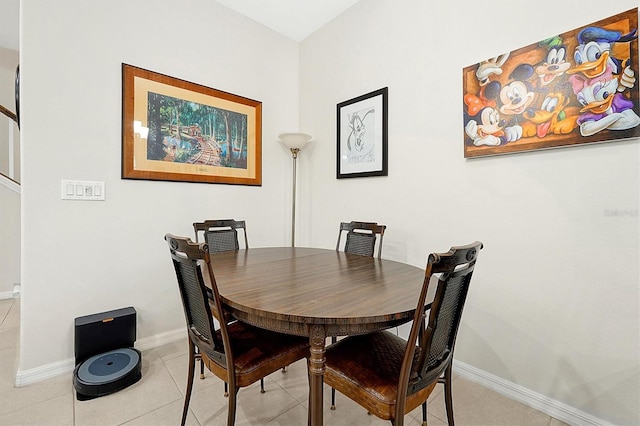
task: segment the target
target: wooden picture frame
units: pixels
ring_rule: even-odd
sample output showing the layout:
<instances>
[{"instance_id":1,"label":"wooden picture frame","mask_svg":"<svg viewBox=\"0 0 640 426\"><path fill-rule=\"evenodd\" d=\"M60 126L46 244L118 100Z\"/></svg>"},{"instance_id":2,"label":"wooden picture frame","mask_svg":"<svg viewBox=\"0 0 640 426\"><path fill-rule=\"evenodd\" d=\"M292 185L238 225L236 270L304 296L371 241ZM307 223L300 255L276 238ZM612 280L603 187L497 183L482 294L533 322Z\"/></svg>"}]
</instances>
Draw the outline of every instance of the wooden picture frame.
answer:
<instances>
[{"instance_id":1,"label":"wooden picture frame","mask_svg":"<svg viewBox=\"0 0 640 426\"><path fill-rule=\"evenodd\" d=\"M262 106L261 102L122 63L122 179L135 179L250 185L260 186L262 179Z\"/></svg>"},{"instance_id":2,"label":"wooden picture frame","mask_svg":"<svg viewBox=\"0 0 640 426\"><path fill-rule=\"evenodd\" d=\"M640 91L637 79L640 71L638 53L638 7L548 38L463 68L463 109L464 157L469 158L636 138L640 135Z\"/></svg>"},{"instance_id":3,"label":"wooden picture frame","mask_svg":"<svg viewBox=\"0 0 640 426\"><path fill-rule=\"evenodd\" d=\"M337 166L336 175L337 179L358 177L381 176L388 176L388 131L387 127L388 117L388 87L380 89L337 104Z\"/></svg>"}]
</instances>

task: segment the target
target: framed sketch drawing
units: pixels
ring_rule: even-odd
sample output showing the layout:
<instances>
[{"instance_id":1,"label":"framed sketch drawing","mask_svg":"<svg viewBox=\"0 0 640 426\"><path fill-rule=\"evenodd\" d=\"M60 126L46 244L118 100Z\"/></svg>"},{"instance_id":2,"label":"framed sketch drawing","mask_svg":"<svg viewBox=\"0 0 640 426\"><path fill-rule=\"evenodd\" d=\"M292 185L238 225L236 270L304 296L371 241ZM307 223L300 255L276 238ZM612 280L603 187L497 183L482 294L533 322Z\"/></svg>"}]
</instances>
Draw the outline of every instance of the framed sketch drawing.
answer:
<instances>
[{"instance_id":1,"label":"framed sketch drawing","mask_svg":"<svg viewBox=\"0 0 640 426\"><path fill-rule=\"evenodd\" d=\"M388 115L388 88L386 87L337 104L337 179L344 178L378 176L388 176L388 169L387 153L388 133L387 127Z\"/></svg>"},{"instance_id":2,"label":"framed sketch drawing","mask_svg":"<svg viewBox=\"0 0 640 426\"><path fill-rule=\"evenodd\" d=\"M128 65L122 63L123 95L122 154L122 178L250 185L261 185L261 102Z\"/></svg>"},{"instance_id":3,"label":"framed sketch drawing","mask_svg":"<svg viewBox=\"0 0 640 426\"><path fill-rule=\"evenodd\" d=\"M551 34L549 38L499 55L463 69L464 157L475 157L634 138L640 136L640 104L638 48L638 9L636 8L560 34Z\"/></svg>"}]
</instances>

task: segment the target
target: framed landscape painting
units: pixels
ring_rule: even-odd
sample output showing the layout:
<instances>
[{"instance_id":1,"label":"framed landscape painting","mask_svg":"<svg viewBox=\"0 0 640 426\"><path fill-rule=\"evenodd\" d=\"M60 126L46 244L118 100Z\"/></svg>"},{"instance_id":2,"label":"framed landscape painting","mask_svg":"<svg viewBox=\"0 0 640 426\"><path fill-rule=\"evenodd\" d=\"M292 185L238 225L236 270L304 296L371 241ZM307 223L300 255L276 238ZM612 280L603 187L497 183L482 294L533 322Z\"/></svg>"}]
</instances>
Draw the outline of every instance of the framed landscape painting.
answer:
<instances>
[{"instance_id":1,"label":"framed landscape painting","mask_svg":"<svg viewBox=\"0 0 640 426\"><path fill-rule=\"evenodd\" d=\"M640 93L638 81L638 8L627 11L561 34L556 34L538 42L512 51L506 52L463 69L463 114L464 154L466 158L618 140L640 136Z\"/></svg>"},{"instance_id":2,"label":"framed landscape painting","mask_svg":"<svg viewBox=\"0 0 640 426\"><path fill-rule=\"evenodd\" d=\"M122 178L250 185L261 185L261 106L260 102L122 63L123 94L122 153Z\"/></svg>"}]
</instances>

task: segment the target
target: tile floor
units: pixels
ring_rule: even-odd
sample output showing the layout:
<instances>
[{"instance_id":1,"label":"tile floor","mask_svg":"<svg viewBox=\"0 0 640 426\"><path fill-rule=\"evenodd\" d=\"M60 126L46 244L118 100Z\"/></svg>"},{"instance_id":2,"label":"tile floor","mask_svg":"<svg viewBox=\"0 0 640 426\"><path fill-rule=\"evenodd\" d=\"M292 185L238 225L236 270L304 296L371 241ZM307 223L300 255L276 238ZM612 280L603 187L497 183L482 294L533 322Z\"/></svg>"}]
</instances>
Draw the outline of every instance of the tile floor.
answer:
<instances>
[{"instance_id":1,"label":"tile floor","mask_svg":"<svg viewBox=\"0 0 640 426\"><path fill-rule=\"evenodd\" d=\"M69 425L179 425L186 381L187 353L186 341L168 344L143 352L143 376L140 382L113 394L88 401L76 401L71 374L18 388L13 387L18 364L19 317L19 299L0 300L0 425L44 425L48 426ZM236 425L305 425L307 420L307 381L306 364L302 361L288 367L286 374L278 371L265 379L266 393L261 395L258 384L239 390ZM548 425L559 426L563 423L531 408L506 398L479 385L459 377L454 377L453 388L455 416L457 425ZM227 400L223 396L223 383L208 372L204 380L195 379L187 425L226 425ZM324 423L328 426L385 425L389 423L368 415L365 411L345 397L337 394L337 411L329 410L330 391L325 389ZM439 386L429 399L429 426L447 425L441 388ZM405 425L421 425L421 412L419 408L405 417Z\"/></svg>"}]
</instances>

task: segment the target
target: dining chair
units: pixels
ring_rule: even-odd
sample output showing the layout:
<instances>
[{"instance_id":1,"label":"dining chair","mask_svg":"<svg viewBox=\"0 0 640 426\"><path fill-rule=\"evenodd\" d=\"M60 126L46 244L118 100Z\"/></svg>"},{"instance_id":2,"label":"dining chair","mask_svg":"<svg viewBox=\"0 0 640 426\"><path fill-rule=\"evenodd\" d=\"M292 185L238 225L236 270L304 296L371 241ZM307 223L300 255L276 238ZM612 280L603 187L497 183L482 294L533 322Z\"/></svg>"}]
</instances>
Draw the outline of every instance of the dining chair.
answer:
<instances>
[{"instance_id":1,"label":"dining chair","mask_svg":"<svg viewBox=\"0 0 640 426\"><path fill-rule=\"evenodd\" d=\"M227 425L232 426L235 422L237 392L241 387L245 387L290 364L309 355L308 338L287 335L257 328L233 319L224 309L220 298L210 257L209 249L206 243L193 243L190 238L166 234L165 239L168 244L177 279L185 315L189 341L189 355L188 378L181 424L185 425L193 383L196 358L200 359L213 374L229 384L229 400ZM217 319L218 327L214 324L213 318Z\"/></svg>"},{"instance_id":2,"label":"dining chair","mask_svg":"<svg viewBox=\"0 0 640 426\"><path fill-rule=\"evenodd\" d=\"M376 235L380 236L378 247L377 257L381 259L383 235L386 229L386 225L380 225L375 222L366 222L352 221L348 223L340 222L339 231L336 247L336 251L340 251L340 244L343 233L347 232L344 247L344 252L359 255L373 257L375 251L376 239ZM331 389L331 404L330 409L335 411L335 389ZM338 337L332 336L331 342L336 343Z\"/></svg>"},{"instance_id":3,"label":"dining chair","mask_svg":"<svg viewBox=\"0 0 640 426\"><path fill-rule=\"evenodd\" d=\"M203 241L209 245L210 252L218 252L239 250L240 246L238 238L238 229L242 229L244 237L244 248L249 248L245 220L237 221L233 219L215 219L213 220L206 220L202 222L197 222L193 223L196 241L199 242L199 233L202 233L204 238Z\"/></svg>"},{"instance_id":4,"label":"dining chair","mask_svg":"<svg viewBox=\"0 0 640 426\"><path fill-rule=\"evenodd\" d=\"M422 405L423 426L427 426L427 400L434 387L439 383L443 383L448 424L454 425L452 397L452 362L457 333L472 275L479 252L484 245L477 241L469 245L453 247L446 253L434 253L429 255L422 287L409 336L406 340L388 331L383 331L345 338L325 349L326 367L324 378L325 383L353 400L378 417L390 421L395 426L403 426L405 414ZM432 281L437 287L431 304L426 301L429 286Z\"/></svg>"},{"instance_id":5,"label":"dining chair","mask_svg":"<svg viewBox=\"0 0 640 426\"><path fill-rule=\"evenodd\" d=\"M374 222L363 222L353 221L348 223L344 222L340 223L338 238L336 246L336 251L340 251L340 244L342 235L346 230L346 240L344 246L344 252L354 254L373 257L377 238L379 234L377 257L381 259L382 247L382 242L386 225L380 225Z\"/></svg>"},{"instance_id":6,"label":"dining chair","mask_svg":"<svg viewBox=\"0 0 640 426\"><path fill-rule=\"evenodd\" d=\"M249 249L245 220L237 221L233 219L214 219L201 222L194 222L193 225L196 243L200 242L198 234L202 234L204 242L208 244L210 252L219 252L239 250L240 246L238 238L238 229L242 229L244 237L244 248ZM204 365L201 361L200 370L200 379L204 379ZM228 396L228 386L225 381L224 388L224 397ZM261 379L261 393L265 393L264 386L264 380Z\"/></svg>"}]
</instances>

